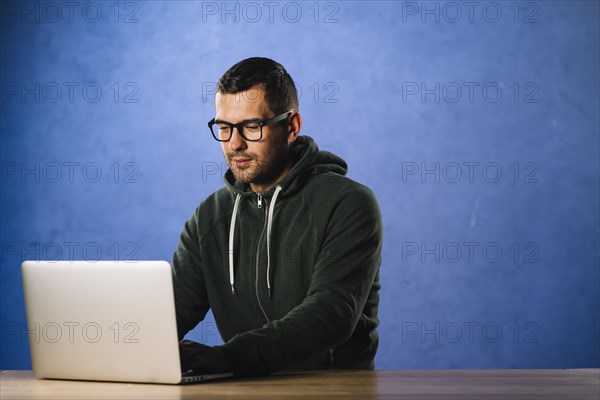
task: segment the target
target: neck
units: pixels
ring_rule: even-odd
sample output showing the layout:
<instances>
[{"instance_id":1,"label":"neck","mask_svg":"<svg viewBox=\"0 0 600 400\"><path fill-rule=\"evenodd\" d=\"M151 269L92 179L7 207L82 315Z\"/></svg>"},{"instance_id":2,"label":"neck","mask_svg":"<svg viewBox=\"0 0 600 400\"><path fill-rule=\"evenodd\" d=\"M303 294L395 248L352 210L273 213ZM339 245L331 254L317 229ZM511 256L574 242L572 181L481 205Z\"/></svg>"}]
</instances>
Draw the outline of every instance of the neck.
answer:
<instances>
[{"instance_id":1,"label":"neck","mask_svg":"<svg viewBox=\"0 0 600 400\"><path fill-rule=\"evenodd\" d=\"M268 183L249 183L250 188L253 192L258 193L262 193L266 192L278 184L287 174L292 168L297 160L293 151L287 163L279 175L275 179Z\"/></svg>"}]
</instances>

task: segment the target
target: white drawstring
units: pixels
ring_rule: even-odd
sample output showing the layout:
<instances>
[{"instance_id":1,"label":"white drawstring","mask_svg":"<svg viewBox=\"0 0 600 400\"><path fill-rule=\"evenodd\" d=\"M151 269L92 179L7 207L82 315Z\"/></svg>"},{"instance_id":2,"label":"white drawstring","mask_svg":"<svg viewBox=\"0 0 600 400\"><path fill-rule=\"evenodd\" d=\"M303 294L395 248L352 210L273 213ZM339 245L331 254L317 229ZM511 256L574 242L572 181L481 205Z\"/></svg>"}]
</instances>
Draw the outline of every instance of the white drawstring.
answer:
<instances>
[{"instance_id":1,"label":"white drawstring","mask_svg":"<svg viewBox=\"0 0 600 400\"><path fill-rule=\"evenodd\" d=\"M270 245L271 231L273 216L274 209L277 197L282 188L278 185L274 193L269 209L267 224L267 272L266 276L268 293L270 299L271 297L270 272Z\"/></svg>"},{"instance_id":2,"label":"white drawstring","mask_svg":"<svg viewBox=\"0 0 600 400\"><path fill-rule=\"evenodd\" d=\"M234 280L234 238L235 224L239 202L241 197L238 193L235 202L232 216L231 220L229 236L229 274L231 289L231 293L235 295Z\"/></svg>"},{"instance_id":3,"label":"white drawstring","mask_svg":"<svg viewBox=\"0 0 600 400\"><path fill-rule=\"evenodd\" d=\"M241 195L237 193L230 225L229 238L229 248L228 252L229 256L229 274L231 289L231 293L235 295L234 278L234 240L235 224ZM271 299L270 269L270 255L271 233L274 209L278 195L282 188L278 185L274 193L271 203L269 207L267 223L267 271L266 278L269 297Z\"/></svg>"}]
</instances>

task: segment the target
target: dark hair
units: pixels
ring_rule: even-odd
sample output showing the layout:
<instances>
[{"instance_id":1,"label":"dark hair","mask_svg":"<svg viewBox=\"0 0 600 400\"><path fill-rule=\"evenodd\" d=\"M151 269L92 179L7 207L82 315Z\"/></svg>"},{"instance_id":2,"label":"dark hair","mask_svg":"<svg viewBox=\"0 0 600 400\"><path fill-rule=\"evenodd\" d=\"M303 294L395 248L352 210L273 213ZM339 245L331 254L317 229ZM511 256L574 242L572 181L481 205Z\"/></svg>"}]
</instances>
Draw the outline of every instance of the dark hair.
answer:
<instances>
[{"instance_id":1,"label":"dark hair","mask_svg":"<svg viewBox=\"0 0 600 400\"><path fill-rule=\"evenodd\" d=\"M296 88L293 80L283 66L275 61L268 58L258 57L253 57L242 60L231 67L219 80L217 84L217 92L224 94L236 94L247 90L255 86L262 86L265 92L265 99L271 111L276 114L280 114L290 110L294 111L298 111L298 100Z\"/></svg>"}]
</instances>

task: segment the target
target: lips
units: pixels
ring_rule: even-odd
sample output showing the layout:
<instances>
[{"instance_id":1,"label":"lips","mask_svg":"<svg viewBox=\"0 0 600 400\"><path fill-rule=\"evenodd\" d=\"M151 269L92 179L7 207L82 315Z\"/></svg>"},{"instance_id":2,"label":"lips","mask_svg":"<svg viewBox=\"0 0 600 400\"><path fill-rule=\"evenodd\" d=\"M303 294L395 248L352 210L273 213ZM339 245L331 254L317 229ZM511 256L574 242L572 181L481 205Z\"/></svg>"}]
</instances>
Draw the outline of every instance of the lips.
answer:
<instances>
[{"instance_id":1,"label":"lips","mask_svg":"<svg viewBox=\"0 0 600 400\"><path fill-rule=\"evenodd\" d=\"M251 158L233 158L232 160L234 164L238 167L244 167L249 165L252 160Z\"/></svg>"}]
</instances>

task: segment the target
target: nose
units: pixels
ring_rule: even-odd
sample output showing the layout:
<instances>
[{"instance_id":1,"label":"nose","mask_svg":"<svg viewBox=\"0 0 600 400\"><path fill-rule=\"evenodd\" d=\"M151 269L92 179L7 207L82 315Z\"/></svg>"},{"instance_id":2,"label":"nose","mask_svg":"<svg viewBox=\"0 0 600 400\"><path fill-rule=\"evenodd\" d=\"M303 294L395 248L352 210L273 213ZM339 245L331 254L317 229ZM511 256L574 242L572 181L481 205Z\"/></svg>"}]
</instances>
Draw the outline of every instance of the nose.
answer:
<instances>
[{"instance_id":1,"label":"nose","mask_svg":"<svg viewBox=\"0 0 600 400\"><path fill-rule=\"evenodd\" d=\"M244 150L247 146L247 145L240 133L239 128L235 127L234 127L228 144L229 146L230 151L235 151Z\"/></svg>"}]
</instances>

